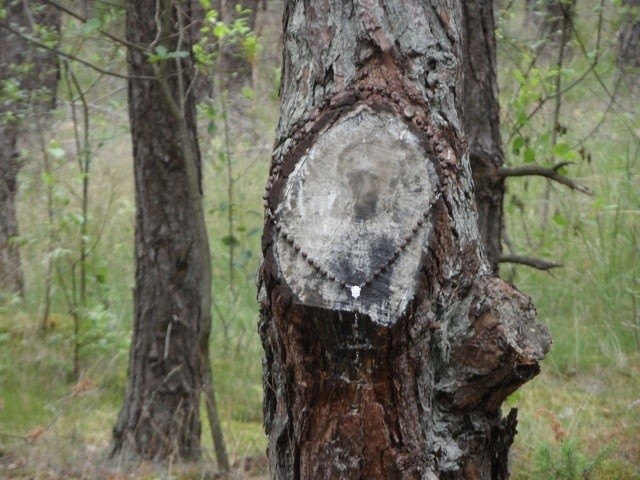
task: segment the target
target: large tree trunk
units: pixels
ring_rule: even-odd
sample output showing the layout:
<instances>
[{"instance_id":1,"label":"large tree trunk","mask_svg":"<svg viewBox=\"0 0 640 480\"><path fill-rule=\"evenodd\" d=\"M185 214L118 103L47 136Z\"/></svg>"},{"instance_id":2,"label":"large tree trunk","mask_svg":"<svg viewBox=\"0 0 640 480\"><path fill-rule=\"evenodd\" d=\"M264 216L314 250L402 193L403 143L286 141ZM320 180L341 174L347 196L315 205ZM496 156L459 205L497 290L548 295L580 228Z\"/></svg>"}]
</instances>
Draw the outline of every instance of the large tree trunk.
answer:
<instances>
[{"instance_id":1,"label":"large tree trunk","mask_svg":"<svg viewBox=\"0 0 640 480\"><path fill-rule=\"evenodd\" d=\"M457 1L384 0L350 2L289 0L285 6L285 44L280 125L265 197L264 259L260 272L261 336L265 350L264 379L264 418L272 476L278 479L451 479L508 478L508 451L515 432L515 411L503 420L500 409L503 399L539 371L538 362L550 346L547 329L535 322L535 311L529 299L492 275L482 252L472 197L472 182L462 123L458 109L461 15Z\"/></svg>"},{"instance_id":2,"label":"large tree trunk","mask_svg":"<svg viewBox=\"0 0 640 480\"><path fill-rule=\"evenodd\" d=\"M54 107L58 74L57 58L51 52L39 49L9 29L17 30L32 34L35 26L51 28L55 31L59 31L60 14L57 10L38 2L20 2L9 2L5 5L6 16L0 23L0 84L6 81L13 82L19 91L19 95L8 98L0 98L0 293L24 294L24 282L18 245L10 240L19 235L15 204L18 184L17 177L20 167L20 160L17 146L20 135L23 130L22 121L30 107Z\"/></svg>"},{"instance_id":3,"label":"large tree trunk","mask_svg":"<svg viewBox=\"0 0 640 480\"><path fill-rule=\"evenodd\" d=\"M188 88L193 74L191 58L171 59L152 65L143 51L131 47L128 52L129 74L129 109L133 144L136 199L136 284L134 294L134 328L130 355L128 384L125 401L114 429L114 452L134 453L144 458L161 459L176 455L188 461L200 456L200 429L199 402L209 330L211 293L210 260L203 212L200 179L200 157L196 134L194 99ZM183 28L189 15L189 1L153 0L127 0L126 38L136 46L163 45L169 52L191 50L190 32Z\"/></svg>"},{"instance_id":4,"label":"large tree trunk","mask_svg":"<svg viewBox=\"0 0 640 480\"><path fill-rule=\"evenodd\" d=\"M492 271L497 275L501 250L501 238L503 222L503 200L505 188L504 181L497 172L504 162L500 132L500 114L499 110L496 65L496 46L493 1L479 0L461 1L463 16L463 48L462 52L463 80L462 105L464 124L469 146L469 157L474 185L480 237Z\"/></svg>"}]
</instances>

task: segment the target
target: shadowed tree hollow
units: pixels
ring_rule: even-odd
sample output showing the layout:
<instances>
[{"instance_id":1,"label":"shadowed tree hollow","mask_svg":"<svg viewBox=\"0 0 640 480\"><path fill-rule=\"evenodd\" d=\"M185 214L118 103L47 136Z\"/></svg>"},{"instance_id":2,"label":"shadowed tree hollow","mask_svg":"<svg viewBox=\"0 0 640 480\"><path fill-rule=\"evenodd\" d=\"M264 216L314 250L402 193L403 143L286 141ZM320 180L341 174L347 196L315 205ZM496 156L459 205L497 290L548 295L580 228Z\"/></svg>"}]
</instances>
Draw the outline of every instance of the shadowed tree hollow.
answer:
<instances>
[{"instance_id":1,"label":"shadowed tree hollow","mask_svg":"<svg viewBox=\"0 0 640 480\"><path fill-rule=\"evenodd\" d=\"M539 371L538 363L551 345L547 329L535 322L535 309L527 297L494 276L483 252L473 201L471 172L459 106L462 20L458 2L405 0L320 1L286 1L280 123L265 195L264 257L259 276L260 332L264 348L264 418L272 476L277 479L508 479L508 451L515 435L516 411L503 418L500 407L505 398Z\"/></svg>"}]
</instances>

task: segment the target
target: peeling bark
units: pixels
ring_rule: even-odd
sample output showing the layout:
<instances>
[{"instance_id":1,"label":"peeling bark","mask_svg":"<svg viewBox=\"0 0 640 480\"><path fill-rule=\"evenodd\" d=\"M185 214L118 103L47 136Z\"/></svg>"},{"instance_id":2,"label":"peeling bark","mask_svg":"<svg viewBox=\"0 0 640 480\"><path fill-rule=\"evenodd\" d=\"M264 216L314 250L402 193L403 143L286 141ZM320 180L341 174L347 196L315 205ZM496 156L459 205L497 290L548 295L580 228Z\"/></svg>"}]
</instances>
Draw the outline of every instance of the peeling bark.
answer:
<instances>
[{"instance_id":1,"label":"peeling bark","mask_svg":"<svg viewBox=\"0 0 640 480\"><path fill-rule=\"evenodd\" d=\"M264 426L269 437L268 452L272 476L277 479L467 479L508 478L507 454L515 433L515 412L503 419L499 408L506 397L539 371L538 363L551 345L547 329L535 322L535 309L528 298L492 275L482 249L472 197L472 178L459 108L461 43L458 1L366 0L354 2L289 0L285 6L285 43L280 123L265 197L264 257L259 276L260 332L264 348Z\"/></svg>"}]
</instances>

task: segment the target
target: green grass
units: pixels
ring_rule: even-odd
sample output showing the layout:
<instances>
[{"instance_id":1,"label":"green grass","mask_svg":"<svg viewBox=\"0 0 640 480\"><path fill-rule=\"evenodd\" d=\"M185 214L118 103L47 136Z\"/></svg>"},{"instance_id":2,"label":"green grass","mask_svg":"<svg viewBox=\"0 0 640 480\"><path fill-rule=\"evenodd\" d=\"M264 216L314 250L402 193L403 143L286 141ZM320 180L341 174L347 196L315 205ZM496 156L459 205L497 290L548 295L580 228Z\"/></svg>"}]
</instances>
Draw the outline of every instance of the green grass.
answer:
<instances>
[{"instance_id":1,"label":"green grass","mask_svg":"<svg viewBox=\"0 0 640 480\"><path fill-rule=\"evenodd\" d=\"M561 139L576 150L582 146L591 156L590 162L576 154L566 173L595 191L591 198L538 178L510 180L505 204L509 242L515 252L562 262L565 267L548 272L504 265L501 273L534 299L540 320L550 328L555 341L538 377L513 394L506 406L519 408L519 432L513 450L514 479L570 478L577 471L590 480L623 480L640 478L640 271L640 92L621 85L615 105L607 111L608 99L598 80L591 76L566 95L560 120L569 130ZM81 359L84 388L78 389L72 380L72 325L59 281L55 286L50 332L40 333L47 257L58 247L77 251L77 229L60 219L78 211L78 181L68 109L58 108L44 142L57 140L66 152L55 168L57 236L49 247L41 163L36 131L23 146L30 159L22 170L19 210L27 288L25 303L6 301L0 304L0 466L15 463L12 478L124 478L123 472L107 470L99 475L110 440L110 433L124 394L132 310L134 207L130 142L126 125L125 93L116 82L108 79L87 94L103 107L94 109L94 161L91 178L91 240L100 239L91 254L90 317L83 325ZM255 285L262 222L261 195L266 176L278 109L272 79L280 42L271 41L260 78L262 90L248 118L232 118L232 125L244 125L234 131L233 155L236 256L234 286L230 287L226 169L218 154L223 146L219 135L211 139L202 133L205 181L205 206L213 260L213 318L212 351L215 386L228 449L233 459L263 454L266 444L262 429L261 347L256 329L258 318ZM549 131L549 106L527 124L526 133L537 145L540 163L550 165L557 161L541 138ZM503 107L506 113L514 91L511 69L520 62L518 50L502 43L500 51ZM599 73L606 82L616 82L610 41ZM579 77L588 62L575 54L565 81ZM167 473L143 464L138 478L168 478ZM206 469L213 457L209 433L203 425ZM505 25L506 33L522 30L518 14ZM607 10L607 39L613 36L615 12ZM69 257L58 258L68 289ZM507 144L508 162L513 165L523 162ZM580 28L587 33L595 20L591 14ZM182 470L175 478L192 478ZM591 2L585 3L583 13L591 11Z\"/></svg>"}]
</instances>

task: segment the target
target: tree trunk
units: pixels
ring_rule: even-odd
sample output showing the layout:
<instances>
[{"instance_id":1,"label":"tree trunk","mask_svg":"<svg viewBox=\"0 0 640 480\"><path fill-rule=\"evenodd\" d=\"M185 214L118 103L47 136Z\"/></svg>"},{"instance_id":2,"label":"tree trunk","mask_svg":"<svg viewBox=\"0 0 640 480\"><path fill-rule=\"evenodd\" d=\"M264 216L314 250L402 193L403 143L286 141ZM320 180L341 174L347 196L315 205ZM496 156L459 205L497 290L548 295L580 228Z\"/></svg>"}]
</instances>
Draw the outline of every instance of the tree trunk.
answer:
<instances>
[{"instance_id":1,"label":"tree trunk","mask_svg":"<svg viewBox=\"0 0 640 480\"><path fill-rule=\"evenodd\" d=\"M246 52L241 43L232 39L231 41L221 41L217 71L221 89L235 96L241 92L243 88L252 86L253 64L247 58ZM246 19L246 25L252 32L255 28L258 8L260 0L217 0L215 5L221 21L230 26L240 18ZM249 13L239 13L238 8Z\"/></svg>"},{"instance_id":2,"label":"tree trunk","mask_svg":"<svg viewBox=\"0 0 640 480\"><path fill-rule=\"evenodd\" d=\"M618 35L618 64L622 67L629 67L636 68L640 67L640 0L625 0L631 14L626 15L621 29Z\"/></svg>"},{"instance_id":3,"label":"tree trunk","mask_svg":"<svg viewBox=\"0 0 640 480\"><path fill-rule=\"evenodd\" d=\"M498 273L501 250L501 238L503 222L503 199L505 190L504 181L497 172L504 162L500 132L500 118L498 98L496 59L496 46L493 1L470 0L461 2L463 27L462 73L463 81L462 104L464 127L468 139L470 164L473 179L480 237L491 268L494 274Z\"/></svg>"},{"instance_id":4,"label":"tree trunk","mask_svg":"<svg viewBox=\"0 0 640 480\"><path fill-rule=\"evenodd\" d=\"M19 247L11 240L19 235L16 211L17 179L19 168L19 163L17 147L17 127L9 123L4 116L0 121L0 293L16 294L22 296L24 295L24 282L21 264ZM5 70L1 65L0 69Z\"/></svg>"},{"instance_id":5,"label":"tree trunk","mask_svg":"<svg viewBox=\"0 0 640 480\"><path fill-rule=\"evenodd\" d=\"M12 32L6 27L32 34L36 25L41 28L48 27L59 33L60 15L56 10L39 2L6 2L6 16L0 23L0 85L11 81L18 90L18 94L14 96L9 93L9 98L0 98L0 293L10 293L24 296L24 282L18 245L10 241L19 235L15 203L18 185L17 178L20 167L20 160L17 146L22 129L22 120L30 107L44 107L54 108L58 76L57 57L50 52L38 49L24 39ZM11 92L11 87L4 92Z\"/></svg>"},{"instance_id":6,"label":"tree trunk","mask_svg":"<svg viewBox=\"0 0 640 480\"><path fill-rule=\"evenodd\" d=\"M542 0L541 5L542 11L541 15L540 30L541 38L549 40L555 44L565 46L567 45L572 35L572 24L575 14L575 10L576 0Z\"/></svg>"},{"instance_id":7,"label":"tree trunk","mask_svg":"<svg viewBox=\"0 0 640 480\"><path fill-rule=\"evenodd\" d=\"M142 50L130 48L128 52L129 76L129 110L133 144L136 199L136 284L134 294L134 327L130 355L128 384L124 404L114 428L113 452L133 453L147 459L161 459L178 456L186 460L198 459L200 452L200 433L199 400L210 325L211 279L209 250L202 206L199 147L197 141L194 99L188 88L193 74L191 58L172 58L152 64ZM127 40L142 47L162 45L170 52L191 50L190 30L183 28L189 15L189 2L173 2L169 0L129 0L125 3Z\"/></svg>"},{"instance_id":8,"label":"tree trunk","mask_svg":"<svg viewBox=\"0 0 640 480\"><path fill-rule=\"evenodd\" d=\"M356 2L288 0L285 6L285 43L280 124L265 196L264 258L259 277L260 332L264 348L264 418L272 476L277 479L483 479L508 477L508 452L515 433L515 412L502 419L500 407L505 398L539 371L538 363L550 346L548 330L535 322L535 310L528 298L492 275L482 252L472 197L472 182L462 123L458 108L461 14L458 1L366 0Z\"/></svg>"}]
</instances>

